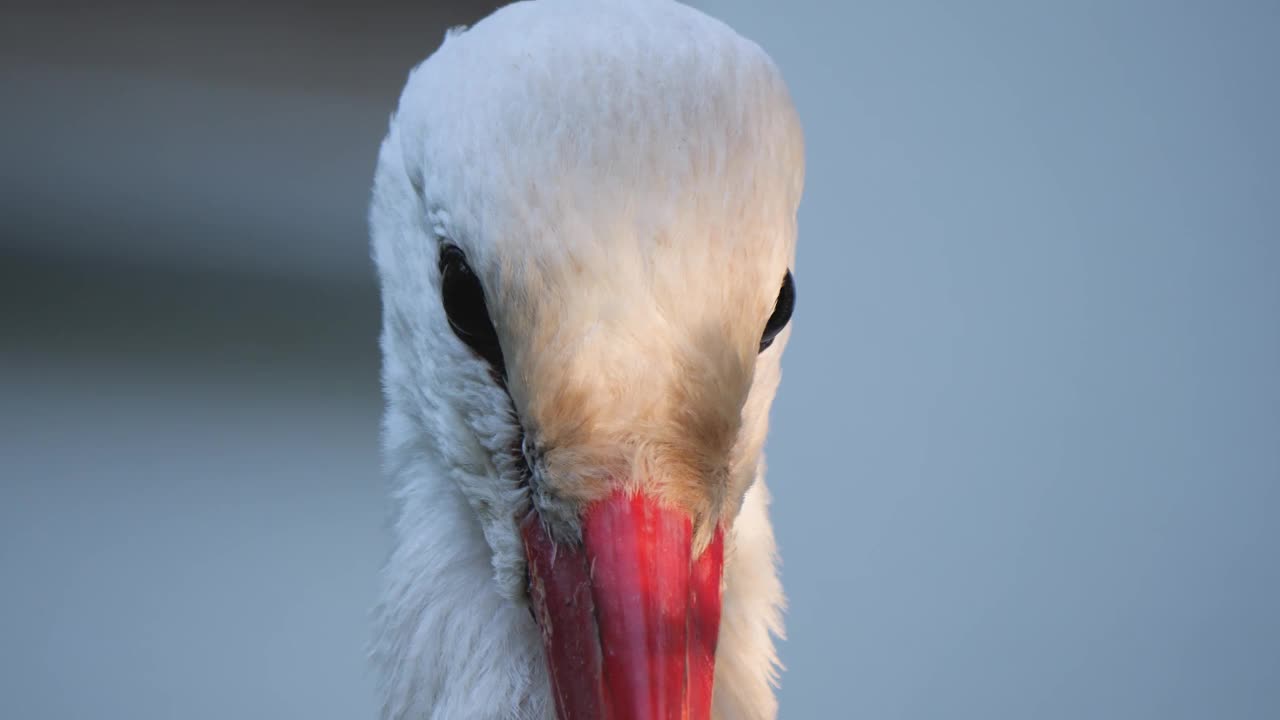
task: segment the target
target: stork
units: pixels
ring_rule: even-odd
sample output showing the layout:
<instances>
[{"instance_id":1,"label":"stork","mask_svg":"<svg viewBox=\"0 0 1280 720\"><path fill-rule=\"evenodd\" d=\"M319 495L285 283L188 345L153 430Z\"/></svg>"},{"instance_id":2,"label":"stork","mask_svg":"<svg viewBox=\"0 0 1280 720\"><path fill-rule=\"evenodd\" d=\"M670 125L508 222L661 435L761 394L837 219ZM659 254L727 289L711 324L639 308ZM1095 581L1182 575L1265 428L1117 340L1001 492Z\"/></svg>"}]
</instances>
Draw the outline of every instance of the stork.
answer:
<instances>
[{"instance_id":1,"label":"stork","mask_svg":"<svg viewBox=\"0 0 1280 720\"><path fill-rule=\"evenodd\" d=\"M384 719L741 719L774 718L782 603L761 453L794 303L796 215L803 185L803 143L798 118L777 67L760 47L698 11L664 0L537 0L504 7L469 29L450 31L439 49L411 72L378 157L370 210L372 245L383 301L384 458L394 495L393 549L386 564L373 649Z\"/></svg>"}]
</instances>

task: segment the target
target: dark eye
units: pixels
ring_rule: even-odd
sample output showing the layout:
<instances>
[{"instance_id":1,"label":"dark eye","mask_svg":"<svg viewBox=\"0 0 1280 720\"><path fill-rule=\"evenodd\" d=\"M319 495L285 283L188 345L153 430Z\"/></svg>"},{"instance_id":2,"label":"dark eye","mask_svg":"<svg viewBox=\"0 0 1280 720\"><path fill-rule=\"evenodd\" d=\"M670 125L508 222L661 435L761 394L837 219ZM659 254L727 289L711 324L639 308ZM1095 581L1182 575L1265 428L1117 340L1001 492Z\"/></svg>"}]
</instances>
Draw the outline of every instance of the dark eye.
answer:
<instances>
[{"instance_id":1,"label":"dark eye","mask_svg":"<svg viewBox=\"0 0 1280 720\"><path fill-rule=\"evenodd\" d=\"M772 312L766 323L759 347L761 353L770 346L776 337L787 324L792 315L795 304L795 292L794 283L791 273L787 271Z\"/></svg>"},{"instance_id":2,"label":"dark eye","mask_svg":"<svg viewBox=\"0 0 1280 720\"><path fill-rule=\"evenodd\" d=\"M447 244L441 247L439 266L441 274L442 300L449 324L454 333L479 356L489 362L499 377L504 375L505 369L503 357L495 328L488 312L483 289L478 279L468 264L462 251L454 245Z\"/></svg>"}]
</instances>

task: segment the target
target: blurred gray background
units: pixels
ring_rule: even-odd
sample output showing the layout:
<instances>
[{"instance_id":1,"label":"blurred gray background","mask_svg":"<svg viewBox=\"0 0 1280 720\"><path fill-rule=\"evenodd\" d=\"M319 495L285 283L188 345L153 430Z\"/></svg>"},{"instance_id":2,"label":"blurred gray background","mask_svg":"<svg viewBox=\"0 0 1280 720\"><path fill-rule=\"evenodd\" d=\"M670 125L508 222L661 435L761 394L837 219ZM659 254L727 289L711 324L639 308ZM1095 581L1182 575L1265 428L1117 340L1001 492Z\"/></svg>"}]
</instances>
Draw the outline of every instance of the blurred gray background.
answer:
<instances>
[{"instance_id":1,"label":"blurred gray background","mask_svg":"<svg viewBox=\"0 0 1280 720\"><path fill-rule=\"evenodd\" d=\"M1280 74L1280 6L1273 2L705 2L697 4L761 43L784 69L807 130L809 169L797 273L800 303L768 450L790 608L781 693L783 718L1280 718ZM6 9L0 32L0 718L370 718L375 708L364 651L378 568L387 547L378 454L377 295L366 247L365 208L376 149L408 69L438 45L445 27L483 17L489 3L30 4Z\"/></svg>"}]
</instances>

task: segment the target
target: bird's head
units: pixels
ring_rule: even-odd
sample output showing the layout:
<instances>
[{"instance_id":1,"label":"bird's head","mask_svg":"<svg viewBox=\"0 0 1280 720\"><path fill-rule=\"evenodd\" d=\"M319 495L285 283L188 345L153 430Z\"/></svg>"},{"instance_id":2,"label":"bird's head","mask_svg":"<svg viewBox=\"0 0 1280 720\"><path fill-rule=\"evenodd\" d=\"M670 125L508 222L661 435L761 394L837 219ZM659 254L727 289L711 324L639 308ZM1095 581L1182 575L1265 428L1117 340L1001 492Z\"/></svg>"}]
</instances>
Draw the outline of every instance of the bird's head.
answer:
<instances>
[{"instance_id":1,"label":"bird's head","mask_svg":"<svg viewBox=\"0 0 1280 720\"><path fill-rule=\"evenodd\" d=\"M792 269L803 168L801 131L780 74L762 50L718 22L677 4L543 2L510 5L464 33L452 33L438 51L412 73L380 154L371 212L374 252L383 292L387 454L393 474L422 463L451 477L474 512L491 554L495 585L510 601L529 604L542 632L560 717L666 717L664 708L704 718L709 707L725 539L756 476L795 294Z\"/></svg>"}]
</instances>

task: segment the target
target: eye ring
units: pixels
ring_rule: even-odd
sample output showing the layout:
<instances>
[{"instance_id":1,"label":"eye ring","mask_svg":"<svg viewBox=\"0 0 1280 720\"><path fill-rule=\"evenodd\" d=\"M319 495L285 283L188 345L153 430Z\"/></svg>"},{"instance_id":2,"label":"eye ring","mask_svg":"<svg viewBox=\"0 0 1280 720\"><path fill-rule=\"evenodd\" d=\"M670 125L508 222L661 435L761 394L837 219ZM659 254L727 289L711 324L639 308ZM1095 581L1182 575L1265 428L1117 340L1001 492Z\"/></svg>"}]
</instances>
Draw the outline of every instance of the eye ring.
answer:
<instances>
[{"instance_id":1,"label":"eye ring","mask_svg":"<svg viewBox=\"0 0 1280 720\"><path fill-rule=\"evenodd\" d=\"M454 334L476 354L489 363L498 377L505 377L505 364L497 333L488 310L483 287L468 263L462 250L451 243L441 245L439 260L442 304L450 327Z\"/></svg>"},{"instance_id":2,"label":"eye ring","mask_svg":"<svg viewBox=\"0 0 1280 720\"><path fill-rule=\"evenodd\" d=\"M794 311L796 296L795 286L792 274L788 269L785 275L771 314L766 322L759 346L759 352L762 352L771 346L777 336L787 325Z\"/></svg>"}]
</instances>

